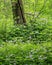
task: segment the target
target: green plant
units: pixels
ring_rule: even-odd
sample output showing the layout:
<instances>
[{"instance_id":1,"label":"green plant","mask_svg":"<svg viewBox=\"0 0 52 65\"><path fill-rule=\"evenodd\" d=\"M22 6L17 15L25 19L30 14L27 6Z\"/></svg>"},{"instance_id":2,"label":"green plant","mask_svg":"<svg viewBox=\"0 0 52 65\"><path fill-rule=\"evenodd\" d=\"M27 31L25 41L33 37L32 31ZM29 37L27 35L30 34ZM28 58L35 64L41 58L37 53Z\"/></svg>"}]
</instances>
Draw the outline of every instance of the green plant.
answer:
<instances>
[{"instance_id":1,"label":"green plant","mask_svg":"<svg viewBox=\"0 0 52 65\"><path fill-rule=\"evenodd\" d=\"M29 44L25 43L27 44L20 44L22 43L18 44L15 44L15 45L12 43L4 43L4 46L0 47L0 65L4 64L5 65L11 65L9 64L14 65L14 64L19 65L27 65L25 64L29 65L32 64L32 65L36 64L34 65L42 65L46 64L47 65L51 65L52 63L52 46L51 48L52 44L52 43L46 43L39 45L41 44L34 45L36 44L27 43Z\"/></svg>"}]
</instances>

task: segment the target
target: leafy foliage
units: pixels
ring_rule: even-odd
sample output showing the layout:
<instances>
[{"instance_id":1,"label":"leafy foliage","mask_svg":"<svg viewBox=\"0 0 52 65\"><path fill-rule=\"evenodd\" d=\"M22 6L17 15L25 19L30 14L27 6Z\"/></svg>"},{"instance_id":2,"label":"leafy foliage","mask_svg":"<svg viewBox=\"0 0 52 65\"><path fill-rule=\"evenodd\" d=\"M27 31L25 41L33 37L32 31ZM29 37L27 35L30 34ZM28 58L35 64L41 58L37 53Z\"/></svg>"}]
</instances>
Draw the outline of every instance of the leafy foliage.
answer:
<instances>
[{"instance_id":1,"label":"leafy foliage","mask_svg":"<svg viewBox=\"0 0 52 65\"><path fill-rule=\"evenodd\" d=\"M39 43L40 41L40 43L46 41L52 41L52 24L51 20L52 22L51 15L52 14L48 14L48 9L50 12L49 7L50 4L50 8L51 7L50 3L51 5L51 1L46 1L46 3L43 1L45 0L39 1L35 1L37 0L33 1L35 0L31 1L23 1L25 10L25 12L28 12L29 9L29 12L36 13L38 10L38 13L40 9L41 11L41 9L44 4L46 4L44 8L43 7L43 11L41 14L43 13L44 12L44 14L45 15L40 15L40 17L36 18L36 21L34 17L35 16L30 16L32 15L28 16L27 21L28 19L26 26L22 25L20 25L14 26L13 24L12 13L11 9L12 11L11 6L11 5L10 1L4 1L6 2L2 1L0 3L1 3L0 10L1 8L1 13L0 18L1 17L1 21L0 26L1 24L0 29L0 39L4 41L7 40L8 41L15 40L13 41L18 40L16 41L20 40L18 41L22 40L20 41L26 41L24 42L28 41L32 42L31 41ZM42 3L42 6L39 6L41 5ZM28 7L29 6L29 8L25 8ZM45 13L44 11L46 10L46 11ZM37 15L38 14L34 15L37 16ZM34 7L33 5L34 2ZM30 7L31 5L31 9ZM34 9L35 7L35 11ZM2 15L2 18L1 16L1 15ZM4 19L3 17L4 15ZM48 18L49 16L49 20ZM27 4L29 5L26 5ZM27 18L27 15L26 16Z\"/></svg>"},{"instance_id":2,"label":"leafy foliage","mask_svg":"<svg viewBox=\"0 0 52 65\"><path fill-rule=\"evenodd\" d=\"M4 43L5 45L1 47L0 45L0 65L4 64L5 65L15 65L13 64L18 65L31 65L29 64L34 65L34 64L37 65L45 65L43 64L48 65L52 65L52 44L50 43L45 43L41 45L38 44L36 45L28 43L30 44L25 43L27 44L14 44L16 45L9 43Z\"/></svg>"},{"instance_id":3,"label":"leafy foliage","mask_svg":"<svg viewBox=\"0 0 52 65\"><path fill-rule=\"evenodd\" d=\"M0 65L52 65L52 6L51 8L52 4L52 0L48 0L44 3L44 0L23 0L24 7L25 13L24 13L26 17L27 22L26 25L20 24L14 25L13 16L11 4L11 1L9 0L6 1L0 0ZM42 6L44 5L43 10L42 12ZM16 0L12 0L14 1ZM40 12L41 10L41 14Z\"/></svg>"}]
</instances>

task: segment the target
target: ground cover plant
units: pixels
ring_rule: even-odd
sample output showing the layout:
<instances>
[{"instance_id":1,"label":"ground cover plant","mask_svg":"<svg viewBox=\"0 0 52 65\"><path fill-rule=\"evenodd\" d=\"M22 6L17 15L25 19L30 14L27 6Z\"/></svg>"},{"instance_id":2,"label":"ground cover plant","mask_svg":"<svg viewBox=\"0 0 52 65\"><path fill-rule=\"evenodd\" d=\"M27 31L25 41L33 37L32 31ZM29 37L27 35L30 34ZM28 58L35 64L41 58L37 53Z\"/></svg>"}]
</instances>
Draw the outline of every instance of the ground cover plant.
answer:
<instances>
[{"instance_id":1,"label":"ground cover plant","mask_svg":"<svg viewBox=\"0 0 52 65\"><path fill-rule=\"evenodd\" d=\"M43 64L48 65L52 65L52 0L21 0L21 1L19 0L11 0L13 1L9 0L5 1L6 0L2 1L4 0L0 0L0 65L45 65ZM24 23L23 17L25 18L26 22ZM19 7L17 10L18 5ZM20 2L22 1L22 3ZM23 7L22 5L23 3ZM22 21L23 19L23 23ZM17 20L17 24L16 22ZM25 12L22 12L23 11ZM15 14L16 13L18 14Z\"/></svg>"},{"instance_id":2,"label":"ground cover plant","mask_svg":"<svg viewBox=\"0 0 52 65\"><path fill-rule=\"evenodd\" d=\"M7 43L3 43L6 45L1 46L0 49L0 65L4 64L5 65L31 65L29 64L34 65L45 65L43 64L48 65L52 65L52 44L50 43L45 43L40 45L38 44L36 45L28 43L27 45L27 43L23 44L22 43L18 44Z\"/></svg>"}]
</instances>

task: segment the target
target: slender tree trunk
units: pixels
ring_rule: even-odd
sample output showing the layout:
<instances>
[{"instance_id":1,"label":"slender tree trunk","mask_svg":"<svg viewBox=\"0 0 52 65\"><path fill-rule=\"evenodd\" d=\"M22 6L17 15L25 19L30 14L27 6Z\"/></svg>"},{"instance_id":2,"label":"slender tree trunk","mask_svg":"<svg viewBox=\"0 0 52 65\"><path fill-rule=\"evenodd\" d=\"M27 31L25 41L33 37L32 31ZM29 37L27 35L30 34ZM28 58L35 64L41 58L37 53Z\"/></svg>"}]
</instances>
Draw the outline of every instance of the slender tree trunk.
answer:
<instances>
[{"instance_id":1,"label":"slender tree trunk","mask_svg":"<svg viewBox=\"0 0 52 65\"><path fill-rule=\"evenodd\" d=\"M22 0L17 0L16 2L12 2L12 7L14 20L15 20L15 24L20 23L24 23L25 24L26 23L26 19L25 19L23 6Z\"/></svg>"}]
</instances>

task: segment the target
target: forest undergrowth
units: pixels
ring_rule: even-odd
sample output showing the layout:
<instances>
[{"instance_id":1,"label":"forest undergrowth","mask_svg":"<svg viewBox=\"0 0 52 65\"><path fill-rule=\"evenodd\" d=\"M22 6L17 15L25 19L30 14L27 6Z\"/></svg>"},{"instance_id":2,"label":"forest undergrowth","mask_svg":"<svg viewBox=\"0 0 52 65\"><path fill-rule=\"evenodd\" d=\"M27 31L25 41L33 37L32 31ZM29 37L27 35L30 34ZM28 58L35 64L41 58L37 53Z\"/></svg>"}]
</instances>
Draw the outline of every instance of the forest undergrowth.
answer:
<instances>
[{"instance_id":1,"label":"forest undergrowth","mask_svg":"<svg viewBox=\"0 0 52 65\"><path fill-rule=\"evenodd\" d=\"M0 2L1 7L0 5L0 65L52 65L52 6L51 8L52 1L50 0L47 1L45 7L43 6L44 7L42 12L42 10L39 10L42 8L41 4L42 6L44 2L45 5L44 0L40 1L42 0L36 0L38 1L34 2L34 0L28 0L30 1L26 0L23 1L25 13L24 13L26 20L26 24L24 25L25 24L20 24L14 25L13 16L11 4L11 2L12 1L8 0L6 2L2 0ZM41 11L39 15L40 16L36 18L36 17L39 12L40 11ZM33 3L36 3L35 6ZM34 15L35 13L35 17Z\"/></svg>"}]
</instances>

